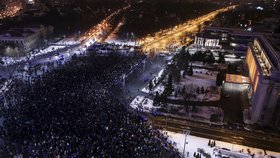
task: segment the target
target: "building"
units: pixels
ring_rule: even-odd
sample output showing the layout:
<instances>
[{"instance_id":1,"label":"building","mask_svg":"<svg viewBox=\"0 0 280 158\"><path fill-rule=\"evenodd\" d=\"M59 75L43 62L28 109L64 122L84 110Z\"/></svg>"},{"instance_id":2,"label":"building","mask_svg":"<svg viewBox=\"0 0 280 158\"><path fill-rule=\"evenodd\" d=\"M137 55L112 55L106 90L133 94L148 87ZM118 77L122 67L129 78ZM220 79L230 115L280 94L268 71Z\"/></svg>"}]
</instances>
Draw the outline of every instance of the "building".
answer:
<instances>
[{"instance_id":1,"label":"building","mask_svg":"<svg viewBox=\"0 0 280 158\"><path fill-rule=\"evenodd\" d=\"M209 27L205 29L205 31L210 32L215 35L220 36L220 45L227 47L228 46L235 50L236 51L246 52L247 50L248 43L253 42L256 36L257 37L261 34L258 32L252 32L244 29L236 28L215 27L214 27Z\"/></svg>"},{"instance_id":2,"label":"building","mask_svg":"<svg viewBox=\"0 0 280 158\"><path fill-rule=\"evenodd\" d=\"M211 48L221 48L220 44L219 46L220 37L216 36L217 35L212 35L208 33L200 33L195 36L194 45L197 47Z\"/></svg>"},{"instance_id":3,"label":"building","mask_svg":"<svg viewBox=\"0 0 280 158\"><path fill-rule=\"evenodd\" d=\"M248 43L253 42L255 37L259 36L260 34L261 33L248 31L244 29L235 28L217 27L207 27L203 32L196 35L195 41L194 41L196 46L201 47L207 47L207 46L211 49L216 47L217 48L221 48L229 50L231 49L235 51L234 52L238 54L239 53L243 54L247 51L247 47Z\"/></svg>"},{"instance_id":4,"label":"building","mask_svg":"<svg viewBox=\"0 0 280 158\"><path fill-rule=\"evenodd\" d=\"M53 32L53 28L52 26L34 25L32 26L31 26L11 28L0 34L0 45L8 46L12 46L16 47L20 50L23 50L23 52L29 51L37 46L37 44Z\"/></svg>"},{"instance_id":5,"label":"building","mask_svg":"<svg viewBox=\"0 0 280 158\"><path fill-rule=\"evenodd\" d=\"M280 36L270 35L262 35L256 38L255 38L254 42L249 45L246 58L246 62L247 68L252 85L251 86L250 96L251 104L250 110L251 116L251 120L255 123L259 123L264 125L268 125L276 127L280 127Z\"/></svg>"}]
</instances>

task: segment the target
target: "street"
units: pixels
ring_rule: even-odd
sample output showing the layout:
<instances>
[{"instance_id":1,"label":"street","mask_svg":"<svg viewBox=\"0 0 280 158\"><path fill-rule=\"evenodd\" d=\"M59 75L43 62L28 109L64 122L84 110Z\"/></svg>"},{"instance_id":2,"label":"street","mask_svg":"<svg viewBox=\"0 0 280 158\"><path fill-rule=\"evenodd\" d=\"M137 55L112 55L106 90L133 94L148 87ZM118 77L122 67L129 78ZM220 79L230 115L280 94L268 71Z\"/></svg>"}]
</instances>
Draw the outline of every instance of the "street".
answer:
<instances>
[{"instance_id":1,"label":"street","mask_svg":"<svg viewBox=\"0 0 280 158\"><path fill-rule=\"evenodd\" d=\"M230 10L236 7L237 6L231 6L229 7L228 7L217 10L193 20L191 20L181 25L177 26L170 30L170 29L163 31L164 33L165 31L165 35L156 36L152 38L144 39L140 40L140 45L142 45L143 49L148 51L151 50L157 50L159 51L163 49L167 46L175 43L178 44L180 43L182 37L186 32L191 33L198 31L200 26L204 28L203 24L204 22L213 20L219 13L225 12ZM192 41L190 38L187 38L184 44L187 44Z\"/></svg>"},{"instance_id":2,"label":"street","mask_svg":"<svg viewBox=\"0 0 280 158\"><path fill-rule=\"evenodd\" d=\"M154 117L150 115L149 114L149 118L151 119L152 126L156 128L166 129L167 131L178 132L176 133L181 133L188 127L189 127L191 131L191 135L216 140L227 142L235 144L244 145L256 148L260 148L265 150L269 150L279 152L280 150L280 138L268 135L264 135L261 133L254 133L242 130L236 129L230 129L212 126L211 125L198 123L192 121L188 121L176 118L169 116L167 116L167 121L165 116L160 116ZM167 129L166 127L167 124Z\"/></svg>"}]
</instances>

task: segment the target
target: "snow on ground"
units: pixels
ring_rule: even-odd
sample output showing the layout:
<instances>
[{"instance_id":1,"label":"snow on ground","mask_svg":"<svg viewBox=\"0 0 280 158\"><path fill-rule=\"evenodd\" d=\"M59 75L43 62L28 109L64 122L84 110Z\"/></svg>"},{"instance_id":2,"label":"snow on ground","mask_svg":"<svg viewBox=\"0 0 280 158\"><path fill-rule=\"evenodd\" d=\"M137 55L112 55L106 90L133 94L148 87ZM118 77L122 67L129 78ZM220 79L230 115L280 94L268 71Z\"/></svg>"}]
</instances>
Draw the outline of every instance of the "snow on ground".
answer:
<instances>
[{"instance_id":1,"label":"snow on ground","mask_svg":"<svg viewBox=\"0 0 280 158\"><path fill-rule=\"evenodd\" d=\"M193 76L187 76L186 74L185 78L181 78L181 82L180 83L184 84L184 83L196 85L207 87L214 86L215 88L216 84L216 76L218 72L214 71L209 71L205 69L195 69L194 67L193 72Z\"/></svg>"},{"instance_id":2,"label":"snow on ground","mask_svg":"<svg viewBox=\"0 0 280 158\"><path fill-rule=\"evenodd\" d=\"M153 88L152 92L155 94L157 92L160 94L162 94L164 90L164 86L161 84L157 85L157 86ZM140 91L148 94L149 93L150 93L149 87L148 89L149 84Z\"/></svg>"},{"instance_id":3,"label":"snow on ground","mask_svg":"<svg viewBox=\"0 0 280 158\"><path fill-rule=\"evenodd\" d=\"M131 107L135 109L137 108L144 99L146 97L142 96L137 96L130 104Z\"/></svg>"},{"instance_id":4,"label":"snow on ground","mask_svg":"<svg viewBox=\"0 0 280 158\"><path fill-rule=\"evenodd\" d=\"M29 54L31 54L30 59L32 59L37 56L43 55L51 52L57 51L66 47L67 46L60 46L52 45L46 48L46 49L35 52L36 53L32 52ZM4 63L5 67L7 65L12 65L16 63L23 62L28 60L27 57L24 56L24 57L17 58L13 57L4 57Z\"/></svg>"},{"instance_id":5,"label":"snow on ground","mask_svg":"<svg viewBox=\"0 0 280 158\"><path fill-rule=\"evenodd\" d=\"M158 85L156 88L155 87L153 91L154 93L159 92L157 93L162 94L164 91L164 86L162 84Z\"/></svg>"},{"instance_id":6,"label":"snow on ground","mask_svg":"<svg viewBox=\"0 0 280 158\"><path fill-rule=\"evenodd\" d=\"M146 98L143 96L137 96L130 104L130 106L134 109L140 110L146 112L150 112L154 109L158 107L154 107L153 104L153 100L149 99L150 98Z\"/></svg>"},{"instance_id":7,"label":"snow on ground","mask_svg":"<svg viewBox=\"0 0 280 158\"><path fill-rule=\"evenodd\" d=\"M179 83L175 83L174 88L175 90L179 90L183 88L185 85L186 89L186 92L194 94L196 91L198 86L200 88L204 87L205 91L207 88L209 91L208 93L196 94L194 101L216 101L220 100L220 90L216 85L216 77L218 72L216 71L211 71L206 69L202 69L194 68L193 71L194 76L187 76L186 74L185 78L182 77L180 82ZM154 87L152 91L154 93L159 92L157 93L162 94L164 90L164 87L162 83L161 83ZM178 100L184 100L183 96L179 95L175 98L175 92L173 92L173 94L168 98ZM157 80L158 81L162 74L164 70L163 68L158 74L152 81L153 85L155 80ZM149 87L149 83L140 91L146 93L150 93Z\"/></svg>"},{"instance_id":8,"label":"snow on ground","mask_svg":"<svg viewBox=\"0 0 280 158\"><path fill-rule=\"evenodd\" d=\"M48 53L52 52L65 48L65 47L79 44L81 43L73 38L67 38L59 41L50 45L50 46L43 50L41 50L34 52L31 51L30 53L31 55L31 59L37 56L43 55ZM5 57L4 60L4 65L13 65L13 64L26 61L28 59L25 57L16 58L14 57Z\"/></svg>"},{"instance_id":9,"label":"snow on ground","mask_svg":"<svg viewBox=\"0 0 280 158\"><path fill-rule=\"evenodd\" d=\"M156 93L154 92L159 92L159 94L162 94L164 90L164 86L161 84L157 85L157 86L153 88L152 92ZM162 75L164 71L164 69L162 69L152 81L152 82L154 86L154 81L156 80L158 81ZM146 93L150 93L149 87L149 83L140 91Z\"/></svg>"},{"instance_id":10,"label":"snow on ground","mask_svg":"<svg viewBox=\"0 0 280 158\"><path fill-rule=\"evenodd\" d=\"M243 60L240 58L225 58L225 61L228 62L233 63L238 62Z\"/></svg>"},{"instance_id":11,"label":"snow on ground","mask_svg":"<svg viewBox=\"0 0 280 158\"><path fill-rule=\"evenodd\" d=\"M180 82L174 85L174 89L179 91L180 90L185 86L186 93L192 94L194 95L193 97L189 97L188 96L189 100L196 101L216 101L220 100L220 90L221 89L216 86L216 77L218 72L216 71L211 71L204 69L198 69L194 68L193 71L193 76L188 76L187 74L184 78L182 77ZM184 100L184 97L181 95L177 95L179 96L175 97L175 92L173 92L173 94L168 98L178 100ZM199 87L200 90L203 86L204 90L208 90L208 93L198 93L196 92Z\"/></svg>"},{"instance_id":12,"label":"snow on ground","mask_svg":"<svg viewBox=\"0 0 280 158\"><path fill-rule=\"evenodd\" d=\"M210 106L196 106L194 110L194 106L188 106L187 108L183 106L179 105L171 104L167 104L167 105L164 109L166 110L164 111L169 111L168 115L172 115L174 117L185 118L183 119L191 120L199 122L208 123L208 124L223 125L223 123L222 121L224 117L224 113L222 109L218 107ZM215 115L217 119L217 121L215 122L210 122L210 119L212 115ZM159 108L159 111L161 111L161 108ZM165 114L164 112L163 114Z\"/></svg>"},{"instance_id":13,"label":"snow on ground","mask_svg":"<svg viewBox=\"0 0 280 158\"><path fill-rule=\"evenodd\" d=\"M38 55L36 53L37 56L40 55L55 51L65 48L67 46L57 46L54 45L50 46L43 50L42 49Z\"/></svg>"},{"instance_id":14,"label":"snow on ground","mask_svg":"<svg viewBox=\"0 0 280 158\"><path fill-rule=\"evenodd\" d=\"M150 91L148 87L148 85L142 89L141 92L148 93L146 94L150 93Z\"/></svg>"},{"instance_id":15,"label":"snow on ground","mask_svg":"<svg viewBox=\"0 0 280 158\"><path fill-rule=\"evenodd\" d=\"M212 158L216 158L214 151L215 148L219 151L219 148L226 148L232 151L231 153L232 155L236 155L240 158L247 157L245 156L250 156L248 153L249 150L251 154L255 154L255 158L261 158L270 157L268 156L264 156L264 150L256 148L249 147L241 145L232 144L227 142L215 141L217 146L213 148L209 147L208 145L209 139L188 135L186 140L188 143L185 147L185 157L188 157L193 158L194 152L198 153L197 152L198 147L199 148L204 150L205 152L210 154ZM169 140L175 143L177 148L179 152L183 153L184 146L185 136L184 134L171 132L167 131L168 132L163 131L169 136ZM277 158L280 158L280 153L273 152L269 151L266 151L268 155L273 156ZM187 153L187 152L189 152L189 157ZM239 152L244 151L241 153Z\"/></svg>"},{"instance_id":16,"label":"snow on ground","mask_svg":"<svg viewBox=\"0 0 280 158\"><path fill-rule=\"evenodd\" d=\"M58 45L67 45L68 46L73 45L80 44L80 41L73 39L75 38L71 38L69 39L68 37L67 39L63 39L53 44Z\"/></svg>"}]
</instances>

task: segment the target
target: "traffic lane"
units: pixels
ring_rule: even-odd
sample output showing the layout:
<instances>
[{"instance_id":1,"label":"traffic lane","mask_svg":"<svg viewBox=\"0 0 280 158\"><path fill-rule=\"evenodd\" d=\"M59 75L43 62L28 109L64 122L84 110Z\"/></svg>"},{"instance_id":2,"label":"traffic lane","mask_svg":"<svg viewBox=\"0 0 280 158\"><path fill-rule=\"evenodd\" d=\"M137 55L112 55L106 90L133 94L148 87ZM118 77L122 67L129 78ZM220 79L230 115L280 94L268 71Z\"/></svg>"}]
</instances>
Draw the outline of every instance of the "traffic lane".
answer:
<instances>
[{"instance_id":1,"label":"traffic lane","mask_svg":"<svg viewBox=\"0 0 280 158\"><path fill-rule=\"evenodd\" d=\"M193 122L195 121L190 121L185 119L181 119L170 116L167 116L168 120L170 120L174 121L179 124L185 125L186 126L190 126L202 128L209 130L220 131L225 133L229 133L233 135L236 135L237 132L239 136L243 137L247 137L258 138L269 141L280 142L280 138L275 136L267 135L262 134L264 133L255 133L243 130L241 129L243 128L238 129L238 128L233 129L229 129L219 126L211 125L203 123ZM151 120L158 121L162 121L166 119L166 116L158 116L154 117L154 116L148 114L148 115Z\"/></svg>"},{"instance_id":2,"label":"traffic lane","mask_svg":"<svg viewBox=\"0 0 280 158\"><path fill-rule=\"evenodd\" d=\"M224 132L219 130L209 129L203 127L188 125L181 124L171 120L167 119L168 120L164 119L162 120L152 121L152 123L153 127L157 127L162 129L166 129L174 132L181 133L188 127L191 129L191 133L192 135L205 138L218 140L235 144L244 145L252 147L264 149L279 152L280 150L280 142L268 141L263 139L259 137L251 137L250 135L246 136L239 136L238 132L235 133L237 134L233 134L228 132ZM167 128L165 127L167 124Z\"/></svg>"},{"instance_id":3,"label":"traffic lane","mask_svg":"<svg viewBox=\"0 0 280 158\"><path fill-rule=\"evenodd\" d=\"M196 19L186 23L178 28L176 28L167 32L166 35L162 35L158 37L156 37L151 41L143 44L143 47L148 48L151 46L160 45L160 43L167 43L171 38L173 42L173 39L179 38L179 36L183 35L184 32L193 32L197 30L198 30L198 25L202 25L205 21L208 21L214 19L216 15L220 13L220 12L224 12L228 10L230 8L223 8L218 10L217 10L200 17L199 17ZM161 42L162 41L164 42Z\"/></svg>"}]
</instances>

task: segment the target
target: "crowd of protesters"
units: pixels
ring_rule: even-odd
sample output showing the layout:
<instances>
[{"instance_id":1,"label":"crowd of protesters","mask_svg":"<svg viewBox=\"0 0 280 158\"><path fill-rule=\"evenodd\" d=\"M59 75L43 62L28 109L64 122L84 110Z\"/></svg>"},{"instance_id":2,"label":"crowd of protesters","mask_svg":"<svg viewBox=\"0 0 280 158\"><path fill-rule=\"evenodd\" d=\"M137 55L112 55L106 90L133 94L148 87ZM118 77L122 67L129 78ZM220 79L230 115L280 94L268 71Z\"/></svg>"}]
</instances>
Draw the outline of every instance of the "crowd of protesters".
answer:
<instances>
[{"instance_id":1,"label":"crowd of protesters","mask_svg":"<svg viewBox=\"0 0 280 158\"><path fill-rule=\"evenodd\" d=\"M161 132L151 128L150 125L140 120L137 113L131 112L123 105L121 101L113 97L110 89L123 73L127 73L136 63L144 59L143 56L132 57L106 56L93 56L87 57L80 57L61 67L36 78L35 82L31 85L24 84L19 80L15 81L13 85L1 101L1 114L4 119L3 126L0 125L0 142L2 138L3 144L0 148L0 157L12 157L16 156L45 158L60 157L64 158L73 157L123 157L127 158L138 157L144 158L169 157L180 157L177 150L172 147Z\"/></svg>"}]
</instances>

